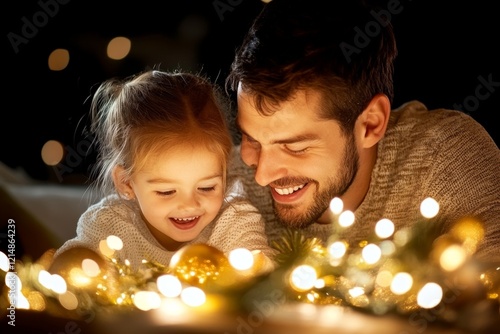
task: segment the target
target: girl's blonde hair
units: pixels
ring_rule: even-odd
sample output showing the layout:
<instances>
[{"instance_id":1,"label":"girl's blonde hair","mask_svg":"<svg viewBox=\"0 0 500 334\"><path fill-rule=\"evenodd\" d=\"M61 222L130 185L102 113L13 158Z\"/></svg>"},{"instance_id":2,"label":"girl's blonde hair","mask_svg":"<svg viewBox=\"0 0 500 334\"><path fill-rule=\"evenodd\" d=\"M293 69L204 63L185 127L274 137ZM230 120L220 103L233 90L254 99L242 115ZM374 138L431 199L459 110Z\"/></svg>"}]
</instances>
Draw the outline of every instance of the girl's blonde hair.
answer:
<instances>
[{"instance_id":1,"label":"girl's blonde hair","mask_svg":"<svg viewBox=\"0 0 500 334\"><path fill-rule=\"evenodd\" d=\"M94 167L95 186L105 195L116 192L113 182L112 173L115 166L120 165L124 168L128 177L142 168L147 161L165 153L169 148L189 145L206 148L219 155L222 165L225 184L226 168L232 147L232 142L226 118L229 114L229 101L221 89L204 76L179 71L169 72L150 70L122 80L113 78L102 83L95 92L91 104L91 128L95 135L98 147L97 163Z\"/></svg>"}]
</instances>

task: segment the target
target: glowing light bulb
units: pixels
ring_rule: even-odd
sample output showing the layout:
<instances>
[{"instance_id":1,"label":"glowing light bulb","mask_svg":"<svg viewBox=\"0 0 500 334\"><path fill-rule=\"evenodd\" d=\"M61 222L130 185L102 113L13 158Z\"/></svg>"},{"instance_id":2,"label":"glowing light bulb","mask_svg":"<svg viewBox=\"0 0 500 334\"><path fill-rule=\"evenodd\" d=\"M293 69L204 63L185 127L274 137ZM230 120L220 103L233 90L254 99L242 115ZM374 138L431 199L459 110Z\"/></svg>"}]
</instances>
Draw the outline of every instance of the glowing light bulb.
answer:
<instances>
[{"instance_id":1,"label":"glowing light bulb","mask_svg":"<svg viewBox=\"0 0 500 334\"><path fill-rule=\"evenodd\" d=\"M421 214L426 218L432 218L436 216L438 214L439 210L439 204L437 201L430 197L428 197L421 202L420 209Z\"/></svg>"},{"instance_id":2,"label":"glowing light bulb","mask_svg":"<svg viewBox=\"0 0 500 334\"><path fill-rule=\"evenodd\" d=\"M206 296L204 292L200 288L196 287L188 287L183 290L182 291L180 297L181 299L186 305L194 307L200 306L204 304L206 300Z\"/></svg>"},{"instance_id":3,"label":"glowing light bulb","mask_svg":"<svg viewBox=\"0 0 500 334\"><path fill-rule=\"evenodd\" d=\"M308 265L300 265L293 270L290 277L290 282L291 286L297 290L302 291L306 291L310 289L315 285L317 278L317 274L316 270L312 267Z\"/></svg>"},{"instance_id":4,"label":"glowing light bulb","mask_svg":"<svg viewBox=\"0 0 500 334\"><path fill-rule=\"evenodd\" d=\"M467 254L465 249L459 245L451 245L445 249L442 253L439 260L442 268L447 271L452 271L460 267L466 260Z\"/></svg>"},{"instance_id":5,"label":"glowing light bulb","mask_svg":"<svg viewBox=\"0 0 500 334\"><path fill-rule=\"evenodd\" d=\"M417 303L420 307L428 309L432 308L436 306L441 302L443 295L443 291L441 287L436 283L431 282L424 285L417 295Z\"/></svg>"},{"instance_id":6,"label":"glowing light bulb","mask_svg":"<svg viewBox=\"0 0 500 334\"><path fill-rule=\"evenodd\" d=\"M347 210L343 212L342 212L339 217L338 220L339 225L343 227L348 227L352 225L354 223L355 219L354 213L351 211Z\"/></svg>"},{"instance_id":7,"label":"glowing light bulb","mask_svg":"<svg viewBox=\"0 0 500 334\"><path fill-rule=\"evenodd\" d=\"M109 248L113 250L121 250L123 247L123 243L121 239L117 236L111 235L106 238L106 242Z\"/></svg>"},{"instance_id":8,"label":"glowing light bulb","mask_svg":"<svg viewBox=\"0 0 500 334\"><path fill-rule=\"evenodd\" d=\"M343 209L343 202L340 198L336 197L330 201L330 203L329 207L332 213L337 215L341 213Z\"/></svg>"},{"instance_id":9,"label":"glowing light bulb","mask_svg":"<svg viewBox=\"0 0 500 334\"><path fill-rule=\"evenodd\" d=\"M182 285L180 281L176 276L169 274L164 274L166 275L162 275L157 278L157 287L160 292L161 293L166 297L176 297L180 295L182 290Z\"/></svg>"},{"instance_id":10,"label":"glowing light bulb","mask_svg":"<svg viewBox=\"0 0 500 334\"><path fill-rule=\"evenodd\" d=\"M387 238L391 236L394 233L395 229L394 223L390 220L385 218L380 220L376 223L375 230L376 235L380 238Z\"/></svg>"},{"instance_id":11,"label":"glowing light bulb","mask_svg":"<svg viewBox=\"0 0 500 334\"><path fill-rule=\"evenodd\" d=\"M367 244L362 250L362 256L365 262L369 264L373 264L379 261L380 260L382 251L381 250L377 245L373 244Z\"/></svg>"},{"instance_id":12,"label":"glowing light bulb","mask_svg":"<svg viewBox=\"0 0 500 334\"><path fill-rule=\"evenodd\" d=\"M136 307L141 310L146 311L159 308L161 304L161 299L159 295L155 292L153 291L138 291L134 296L133 302Z\"/></svg>"},{"instance_id":13,"label":"glowing light bulb","mask_svg":"<svg viewBox=\"0 0 500 334\"><path fill-rule=\"evenodd\" d=\"M236 269L241 271L250 269L254 264L254 257L252 253L252 252L245 248L238 248L231 251L230 252L228 256L229 263Z\"/></svg>"},{"instance_id":14,"label":"glowing light bulb","mask_svg":"<svg viewBox=\"0 0 500 334\"><path fill-rule=\"evenodd\" d=\"M7 255L2 252L0 252L0 269L6 272L9 270L9 260L7 256Z\"/></svg>"},{"instance_id":15,"label":"glowing light bulb","mask_svg":"<svg viewBox=\"0 0 500 334\"><path fill-rule=\"evenodd\" d=\"M100 270L99 265L94 260L90 259L84 259L82 262L82 269L85 274L90 277L96 277L98 274L99 276Z\"/></svg>"},{"instance_id":16,"label":"glowing light bulb","mask_svg":"<svg viewBox=\"0 0 500 334\"><path fill-rule=\"evenodd\" d=\"M333 242L328 248L328 252L330 256L336 259L342 258L345 254L347 250L347 247L345 243L341 241L335 241L337 242Z\"/></svg>"},{"instance_id":17,"label":"glowing light bulb","mask_svg":"<svg viewBox=\"0 0 500 334\"><path fill-rule=\"evenodd\" d=\"M393 276L394 277L392 281L390 286L390 290L395 294L397 295L401 295L409 291L411 288L413 284L413 280L412 276L408 273L404 272L400 272Z\"/></svg>"}]
</instances>

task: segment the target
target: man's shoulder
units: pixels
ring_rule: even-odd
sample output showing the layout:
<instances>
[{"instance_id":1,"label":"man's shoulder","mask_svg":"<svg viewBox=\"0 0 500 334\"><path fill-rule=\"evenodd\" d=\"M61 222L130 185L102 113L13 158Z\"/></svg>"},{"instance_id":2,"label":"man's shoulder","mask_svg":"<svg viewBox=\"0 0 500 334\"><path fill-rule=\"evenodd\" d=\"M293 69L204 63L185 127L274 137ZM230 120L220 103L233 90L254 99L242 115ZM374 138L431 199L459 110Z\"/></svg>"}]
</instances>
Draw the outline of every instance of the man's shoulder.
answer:
<instances>
[{"instance_id":1,"label":"man's shoulder","mask_svg":"<svg viewBox=\"0 0 500 334\"><path fill-rule=\"evenodd\" d=\"M461 142L480 142L489 141L489 136L486 130L475 120L469 115L461 111L443 108L429 109L422 103L418 101L410 101L393 110L391 113L385 140L387 142L393 141L401 143L406 143L426 145L430 147L438 147L441 145L455 145Z\"/></svg>"}]
</instances>

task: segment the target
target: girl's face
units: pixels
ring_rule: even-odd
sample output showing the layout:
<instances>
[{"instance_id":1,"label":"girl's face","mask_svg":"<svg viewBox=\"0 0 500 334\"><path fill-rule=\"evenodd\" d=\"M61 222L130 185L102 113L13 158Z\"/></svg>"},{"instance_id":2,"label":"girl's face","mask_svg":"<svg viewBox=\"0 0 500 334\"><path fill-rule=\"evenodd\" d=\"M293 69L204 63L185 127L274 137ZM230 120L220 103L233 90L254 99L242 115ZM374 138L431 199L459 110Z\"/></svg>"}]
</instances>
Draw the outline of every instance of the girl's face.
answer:
<instances>
[{"instance_id":1,"label":"girl's face","mask_svg":"<svg viewBox=\"0 0 500 334\"><path fill-rule=\"evenodd\" d=\"M130 184L141 210L143 218L146 222L151 232L162 245L169 250L177 250L184 243L192 240L198 236L206 226L212 222L218 214L223 202L224 194L223 182L224 178L221 160L217 154L202 147L192 148L184 146L172 149L152 161L147 162L142 169L138 171L132 176Z\"/></svg>"}]
</instances>

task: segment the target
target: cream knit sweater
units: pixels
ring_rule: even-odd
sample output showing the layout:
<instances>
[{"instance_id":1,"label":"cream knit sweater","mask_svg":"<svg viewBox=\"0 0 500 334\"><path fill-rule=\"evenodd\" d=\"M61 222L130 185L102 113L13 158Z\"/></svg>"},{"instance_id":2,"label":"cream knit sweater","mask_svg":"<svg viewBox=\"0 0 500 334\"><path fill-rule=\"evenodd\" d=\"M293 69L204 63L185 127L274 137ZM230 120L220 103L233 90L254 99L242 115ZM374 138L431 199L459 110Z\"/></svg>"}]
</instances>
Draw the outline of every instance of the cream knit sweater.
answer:
<instances>
[{"instance_id":1,"label":"cream knit sweater","mask_svg":"<svg viewBox=\"0 0 500 334\"><path fill-rule=\"evenodd\" d=\"M348 241L352 244L373 236L375 223L382 218L387 218L393 221L397 230L417 223L422 217L419 210L421 201L427 197L433 197L440 205L441 232L445 233L461 217L471 214L483 222L485 230L484 240L477 253L478 256L484 256L486 260L500 261L500 151L485 129L465 113L443 109L430 111L419 101L410 101L392 112L385 138L379 143L377 161L373 170L369 190L363 202L355 212L356 221L347 232ZM246 167L238 157L234 157L234 165L231 169L231 177L241 179L249 200L259 209L266 221L266 230L270 243L283 235L284 227L277 223L274 216L268 187L261 187L254 182L252 170ZM306 237L319 237L324 243L332 233L332 224L314 224L302 231Z\"/></svg>"},{"instance_id":2,"label":"cream knit sweater","mask_svg":"<svg viewBox=\"0 0 500 334\"><path fill-rule=\"evenodd\" d=\"M126 201L119 199L117 195L110 195L99 202L89 207L80 218L77 225L76 237L65 242L55 253L55 258L64 251L74 247L83 247L91 249L99 254L99 243L111 235L118 236L123 242L123 248L116 253L116 257L122 261L129 260L131 268L138 269L143 259L151 261L155 261L168 266L172 256L175 252L167 250L161 246L151 233L141 217L138 205L133 201ZM214 221L208 225L197 238L185 244L203 243L213 246L227 254L231 250L242 247L252 250L261 250L268 258L272 258L274 251L268 246L263 219L254 206L240 198L228 197L221 211Z\"/></svg>"}]
</instances>

